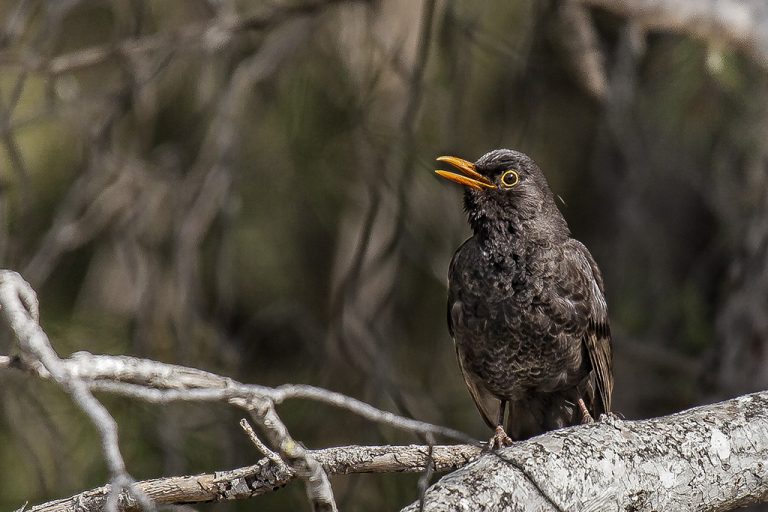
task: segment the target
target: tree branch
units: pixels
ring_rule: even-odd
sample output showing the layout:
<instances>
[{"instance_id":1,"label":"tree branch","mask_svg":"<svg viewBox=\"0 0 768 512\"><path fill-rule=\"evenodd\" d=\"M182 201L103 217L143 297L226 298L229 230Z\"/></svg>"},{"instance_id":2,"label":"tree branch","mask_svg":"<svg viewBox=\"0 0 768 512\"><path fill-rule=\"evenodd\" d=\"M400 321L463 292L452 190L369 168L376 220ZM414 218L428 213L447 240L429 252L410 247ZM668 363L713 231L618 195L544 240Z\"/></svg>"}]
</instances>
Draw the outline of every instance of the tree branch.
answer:
<instances>
[{"instance_id":1,"label":"tree branch","mask_svg":"<svg viewBox=\"0 0 768 512\"><path fill-rule=\"evenodd\" d=\"M350 447L308 450L292 438L276 412L275 403L297 398L316 400L342 408L377 422L430 436L437 434L457 439L467 439L462 433L390 414L346 396L310 386L287 385L276 388L246 384L205 371L125 356L101 356L80 352L65 360L58 357L38 323L38 303L33 290L16 272L0 271L0 310L19 341L20 357L0 356L0 368L18 368L58 382L92 420L102 435L102 447L112 473L112 484L68 498L32 507L32 511L85 510L136 510L158 504L184 504L248 498L274 490L297 478L303 479L315 510L337 509L327 475L367 472L444 471L462 466L483 451L479 445ZM621 509L654 510L689 509L719 511L768 499L768 390L661 418L642 421L622 421L611 415L594 424L555 431L497 452L489 453L432 486L419 501L404 510L441 510L445 508L524 510L604 510L618 504ZM120 455L115 422L91 392L106 391L154 403L176 401L224 401L249 411L272 447L255 442L258 450L268 455L255 466L219 473L131 482Z\"/></svg>"},{"instance_id":2,"label":"tree branch","mask_svg":"<svg viewBox=\"0 0 768 512\"><path fill-rule=\"evenodd\" d=\"M272 401L263 399L235 399L230 401L241 406L250 412L253 419L259 424L271 443L276 447L279 454L289 468L305 482L307 496L315 512L337 512L338 510L327 475L320 463L313 457L308 450L294 440L289 433L287 428L277 414Z\"/></svg>"},{"instance_id":3,"label":"tree branch","mask_svg":"<svg viewBox=\"0 0 768 512\"><path fill-rule=\"evenodd\" d=\"M266 398L278 404L291 399L305 399L319 402L346 410L371 421L389 425L401 430L422 434L431 434L468 443L476 442L469 436L456 430L411 419L378 409L366 403L343 394L308 385L287 384L274 388L252 384L243 384L232 379L201 370L127 356L94 355L87 352L77 352L69 358L60 361L66 371L83 379L91 389L127 396L154 403L177 401L222 401L237 399ZM44 378L49 378L48 374L40 374ZM18 367L18 362L12 365Z\"/></svg>"},{"instance_id":4,"label":"tree branch","mask_svg":"<svg viewBox=\"0 0 768 512\"><path fill-rule=\"evenodd\" d=\"M437 482L426 492L424 510L481 510L527 511L577 510L586 511L621 510L680 510L723 511L768 500L768 390L712 405L700 407L662 418L640 421L622 421L613 416L604 418L598 423L555 431L480 458ZM403 512L415 512L420 507L418 501L405 508Z\"/></svg>"},{"instance_id":5,"label":"tree branch","mask_svg":"<svg viewBox=\"0 0 768 512\"><path fill-rule=\"evenodd\" d=\"M102 404L93 396L85 383L75 374L67 372L61 360L51 346L47 336L38 323L39 317L38 303L34 290L16 272L5 270L0 272L0 310L4 319L13 331L22 353L22 360L26 359L31 367L36 368L39 374L46 375L62 387L71 397L73 401L89 418L101 436L102 450L109 469L112 486L118 492L110 493L104 507L108 511L116 510L117 493L127 489L132 493L145 510L154 510L152 503L135 487L133 478L128 474L118 443L117 424Z\"/></svg>"},{"instance_id":6,"label":"tree branch","mask_svg":"<svg viewBox=\"0 0 768 512\"><path fill-rule=\"evenodd\" d=\"M138 482L136 486L159 505L186 504L247 499L270 492L289 483L296 478L296 474L286 465L264 457L256 465L226 471L189 476L162 478ZM430 463L429 447L416 445L404 446L348 446L306 451L307 455L323 466L328 474L415 472L423 471L429 462L435 471L446 472L460 467L481 453L481 447L471 445L433 446ZM82 512L101 511L110 487L104 486L66 498L31 507L27 512L61 512L70 511L77 505ZM122 511L136 510L136 501L121 493L119 505Z\"/></svg>"},{"instance_id":7,"label":"tree branch","mask_svg":"<svg viewBox=\"0 0 768 512\"><path fill-rule=\"evenodd\" d=\"M99 509L118 510L118 503L130 508L136 503L146 510L154 510L154 504L128 474L118 444L117 424L110 414L92 394L94 390L108 391L152 402L187 401L225 401L248 411L285 463L272 469L271 474L287 474L300 477L306 484L308 498L316 511L333 512L337 510L331 487L322 464L313 458L312 454L293 438L275 410L275 403L291 398L302 397L322 401L359 413L367 418L407 430L424 434L441 434L456 438L468 438L458 432L401 417L385 412L346 396L309 386L288 385L277 389L254 385L247 385L208 372L129 357L96 356L81 352L68 359L59 358L39 324L39 310L35 293L17 272L2 270L0 274L0 311L17 339L21 354L20 358L0 357L0 368L18 368L34 372L42 378L54 380L68 392L74 401L89 417L101 435L103 452L111 473L111 484L104 488L106 495Z\"/></svg>"}]
</instances>

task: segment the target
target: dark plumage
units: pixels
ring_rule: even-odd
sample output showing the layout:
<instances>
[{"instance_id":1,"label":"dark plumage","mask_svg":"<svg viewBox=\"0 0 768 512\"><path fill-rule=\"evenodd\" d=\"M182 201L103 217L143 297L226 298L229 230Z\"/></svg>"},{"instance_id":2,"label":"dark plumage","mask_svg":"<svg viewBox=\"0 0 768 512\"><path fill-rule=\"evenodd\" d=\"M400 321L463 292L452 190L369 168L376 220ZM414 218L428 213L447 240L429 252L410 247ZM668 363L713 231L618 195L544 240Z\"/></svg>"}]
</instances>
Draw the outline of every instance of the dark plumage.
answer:
<instances>
[{"instance_id":1,"label":"dark plumage","mask_svg":"<svg viewBox=\"0 0 768 512\"><path fill-rule=\"evenodd\" d=\"M611 339L601 274L592 256L583 244L572 238L566 222L558 209L543 173L531 159L520 152L503 149L487 153L474 164L454 157L439 158L458 168L462 174L437 171L442 176L466 186L465 205L473 235L455 252L449 271L448 324L465 382L484 420L493 428L502 425L505 403L510 405L505 431L514 439L523 439L550 430L589 421L610 410L612 387ZM509 442L502 430L497 429L496 443Z\"/></svg>"}]
</instances>

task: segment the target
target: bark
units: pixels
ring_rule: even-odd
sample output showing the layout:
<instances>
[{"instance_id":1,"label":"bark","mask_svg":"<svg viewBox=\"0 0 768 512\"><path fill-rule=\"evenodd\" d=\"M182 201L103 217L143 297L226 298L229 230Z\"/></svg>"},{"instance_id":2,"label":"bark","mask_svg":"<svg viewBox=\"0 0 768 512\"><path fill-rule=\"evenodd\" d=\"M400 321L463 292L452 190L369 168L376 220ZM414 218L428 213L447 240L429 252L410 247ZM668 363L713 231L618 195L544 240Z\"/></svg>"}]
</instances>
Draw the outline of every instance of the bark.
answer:
<instances>
[{"instance_id":1,"label":"bark","mask_svg":"<svg viewBox=\"0 0 768 512\"><path fill-rule=\"evenodd\" d=\"M611 416L594 424L555 431L492 454L487 452L469 464L482 450L473 445L427 446L350 446L307 451L331 475L368 472L417 472L429 467L439 472L461 467L432 486L424 495L424 510L585 511L607 511L686 510L721 511L768 500L768 390L661 418L641 421L623 421ZM284 462L266 457L253 466L224 472L150 480L136 483L137 487L158 505L181 504L248 499L274 490L296 480L296 474ZM109 493L109 485L66 498L32 507L29 512L77 510L102 510ZM119 497L119 510L138 510L135 498L122 491ZM403 510L407 512L418 510L418 502Z\"/></svg>"},{"instance_id":2,"label":"bark","mask_svg":"<svg viewBox=\"0 0 768 512\"><path fill-rule=\"evenodd\" d=\"M556 431L482 457L442 479L426 491L423 510L556 511L676 511L680 510L723 511L750 504L768 501L768 390L661 418L641 421L623 421L613 417L604 417L599 423ZM419 503L405 507L404 512L419 511Z\"/></svg>"},{"instance_id":3,"label":"bark","mask_svg":"<svg viewBox=\"0 0 768 512\"><path fill-rule=\"evenodd\" d=\"M160 478L138 482L137 486L158 505L175 505L248 499L276 490L294 480L297 475L285 464L265 457L255 465L228 471L187 476ZM429 463L437 471L448 471L461 466L480 453L480 448L470 445L434 446L430 454L428 447L412 445L408 446L350 446L308 451L308 455L322 465L328 474L409 472L422 472ZM64 512L74 510L82 512L101 511L109 494L109 486L103 486L63 499L49 502L28 508L27 512ZM126 493L121 493L119 500L119 509L125 511L141 510L135 500Z\"/></svg>"}]
</instances>

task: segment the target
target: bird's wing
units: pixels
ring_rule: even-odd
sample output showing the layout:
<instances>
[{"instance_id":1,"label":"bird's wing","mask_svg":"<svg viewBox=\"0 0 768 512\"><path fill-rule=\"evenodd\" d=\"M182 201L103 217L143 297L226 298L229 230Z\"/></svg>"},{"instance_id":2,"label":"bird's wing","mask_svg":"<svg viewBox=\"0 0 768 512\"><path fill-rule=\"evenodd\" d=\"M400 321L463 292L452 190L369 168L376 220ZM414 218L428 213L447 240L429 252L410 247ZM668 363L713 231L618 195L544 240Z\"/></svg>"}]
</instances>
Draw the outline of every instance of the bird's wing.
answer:
<instances>
[{"instance_id":1,"label":"bird's wing","mask_svg":"<svg viewBox=\"0 0 768 512\"><path fill-rule=\"evenodd\" d=\"M455 318L460 311L455 310L454 305L458 304L458 300L455 287L456 283L457 270L456 265L459 258L462 252L470 241L471 238L464 241L454 254L449 264L448 279L448 291L447 318L448 330L455 343L455 325L459 319Z\"/></svg>"},{"instance_id":2,"label":"bird's wing","mask_svg":"<svg viewBox=\"0 0 768 512\"><path fill-rule=\"evenodd\" d=\"M492 428L496 428L498 420L500 401L492 394L466 370L456 337L460 335L456 331L456 327L461 324L462 305L456 294L455 285L455 264L458 256L469 240L464 242L455 253L449 266L447 317L449 333L453 339L456 350L457 358L463 379L475 404L484 420Z\"/></svg>"},{"instance_id":3,"label":"bird's wing","mask_svg":"<svg viewBox=\"0 0 768 512\"><path fill-rule=\"evenodd\" d=\"M475 404L488 426L492 428L496 428L499 415L499 409L502 402L485 389L483 385L475 380L472 375L466 371L457 345L456 349L459 366L465 383Z\"/></svg>"},{"instance_id":4,"label":"bird's wing","mask_svg":"<svg viewBox=\"0 0 768 512\"><path fill-rule=\"evenodd\" d=\"M613 386L612 357L612 343L602 277L595 261L585 246L576 240L570 240L565 246L565 263L572 266L569 270L581 273L588 279L589 287L588 296L584 298L588 317L586 328L582 336L582 341L586 347L593 372L594 384L597 389L599 401L593 405L593 413L597 415L611 410L611 401Z\"/></svg>"}]
</instances>

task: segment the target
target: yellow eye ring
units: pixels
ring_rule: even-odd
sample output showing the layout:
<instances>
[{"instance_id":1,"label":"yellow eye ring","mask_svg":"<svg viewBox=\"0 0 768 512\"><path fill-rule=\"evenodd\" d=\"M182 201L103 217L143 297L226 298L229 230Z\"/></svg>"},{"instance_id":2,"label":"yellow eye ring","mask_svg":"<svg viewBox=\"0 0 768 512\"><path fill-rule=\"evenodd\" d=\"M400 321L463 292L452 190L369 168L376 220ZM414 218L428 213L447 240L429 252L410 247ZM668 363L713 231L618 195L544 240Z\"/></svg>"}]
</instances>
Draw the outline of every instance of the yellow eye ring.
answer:
<instances>
[{"instance_id":1,"label":"yellow eye ring","mask_svg":"<svg viewBox=\"0 0 768 512\"><path fill-rule=\"evenodd\" d=\"M509 188L516 186L519 182L519 174L514 170L507 170L502 174L501 179L501 183L504 187Z\"/></svg>"}]
</instances>

